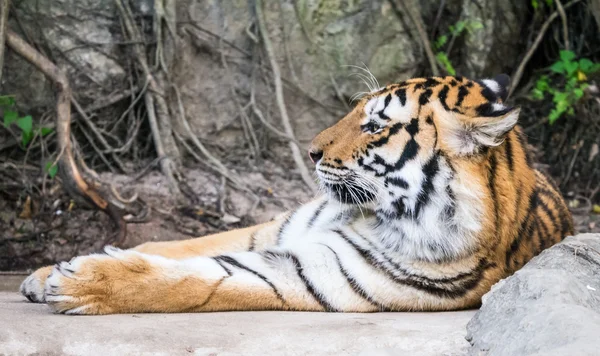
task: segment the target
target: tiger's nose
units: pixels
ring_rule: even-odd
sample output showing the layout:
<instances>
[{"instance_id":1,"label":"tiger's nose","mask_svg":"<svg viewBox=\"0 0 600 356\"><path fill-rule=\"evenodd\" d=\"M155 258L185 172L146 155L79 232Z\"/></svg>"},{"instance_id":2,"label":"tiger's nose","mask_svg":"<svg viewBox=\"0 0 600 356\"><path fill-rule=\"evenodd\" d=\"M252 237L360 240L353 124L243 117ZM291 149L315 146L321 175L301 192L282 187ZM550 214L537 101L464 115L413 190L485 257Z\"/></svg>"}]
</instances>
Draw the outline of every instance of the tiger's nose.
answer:
<instances>
[{"instance_id":1,"label":"tiger's nose","mask_svg":"<svg viewBox=\"0 0 600 356\"><path fill-rule=\"evenodd\" d=\"M323 156L323 152L324 151L313 148L311 148L308 153L310 158L313 163L317 163Z\"/></svg>"}]
</instances>

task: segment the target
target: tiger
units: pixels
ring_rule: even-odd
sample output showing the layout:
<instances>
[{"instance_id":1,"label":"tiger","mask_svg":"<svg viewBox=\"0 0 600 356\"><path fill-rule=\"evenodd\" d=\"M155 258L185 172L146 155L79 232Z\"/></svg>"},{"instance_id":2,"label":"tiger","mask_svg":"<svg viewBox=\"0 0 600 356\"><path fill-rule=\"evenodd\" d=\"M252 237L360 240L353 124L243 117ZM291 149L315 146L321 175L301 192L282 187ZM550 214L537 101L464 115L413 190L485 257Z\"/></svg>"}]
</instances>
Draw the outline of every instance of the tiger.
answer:
<instances>
[{"instance_id":1,"label":"tiger","mask_svg":"<svg viewBox=\"0 0 600 356\"><path fill-rule=\"evenodd\" d=\"M102 254L91 254L37 270L22 283L21 293L32 302L46 302L54 312L68 314L159 313L269 310L343 312L414 311L448 311L479 307L483 296L498 281L509 276L542 251L573 233L573 221L566 204L552 180L534 168L523 131L517 124L521 109L506 105L509 76L500 75L490 79L472 80L459 76L415 78L367 92L339 122L319 133L309 146L309 157L314 163L322 193L305 204L266 223L194 239L164 242L148 242L128 250L107 246Z\"/></svg>"}]
</instances>

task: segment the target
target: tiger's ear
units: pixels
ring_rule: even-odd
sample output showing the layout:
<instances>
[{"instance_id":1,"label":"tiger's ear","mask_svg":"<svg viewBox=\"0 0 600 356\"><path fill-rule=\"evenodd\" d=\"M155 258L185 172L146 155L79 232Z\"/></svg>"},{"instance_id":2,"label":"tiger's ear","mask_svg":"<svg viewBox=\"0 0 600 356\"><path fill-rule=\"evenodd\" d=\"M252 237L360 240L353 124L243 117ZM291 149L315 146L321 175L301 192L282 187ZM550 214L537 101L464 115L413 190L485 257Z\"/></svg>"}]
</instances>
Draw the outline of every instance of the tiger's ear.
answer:
<instances>
[{"instance_id":1,"label":"tiger's ear","mask_svg":"<svg viewBox=\"0 0 600 356\"><path fill-rule=\"evenodd\" d=\"M500 145L509 131L513 129L518 120L520 108L510 108L508 109L503 109L499 115L481 116L462 121L457 120L449 129L447 140L449 147L459 155L465 155L476 154L486 147L491 147Z\"/></svg>"},{"instance_id":2,"label":"tiger's ear","mask_svg":"<svg viewBox=\"0 0 600 356\"><path fill-rule=\"evenodd\" d=\"M481 80L481 84L485 85L489 89L498 97L504 102L505 102L508 96L510 81L510 77L505 74L500 74L491 79L485 79Z\"/></svg>"}]
</instances>

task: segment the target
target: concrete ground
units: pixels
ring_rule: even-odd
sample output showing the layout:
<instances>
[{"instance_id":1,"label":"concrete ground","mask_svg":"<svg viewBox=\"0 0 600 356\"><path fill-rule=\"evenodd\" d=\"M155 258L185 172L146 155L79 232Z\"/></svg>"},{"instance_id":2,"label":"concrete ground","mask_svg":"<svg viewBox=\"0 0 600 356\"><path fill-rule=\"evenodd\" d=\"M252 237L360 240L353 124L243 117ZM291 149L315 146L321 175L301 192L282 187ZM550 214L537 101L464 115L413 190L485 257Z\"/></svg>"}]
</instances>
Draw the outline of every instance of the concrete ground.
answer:
<instances>
[{"instance_id":1,"label":"concrete ground","mask_svg":"<svg viewBox=\"0 0 600 356\"><path fill-rule=\"evenodd\" d=\"M466 353L468 345L464 338L466 334L465 327L476 311L436 313L404 313L336 314L297 312L238 312L191 314L150 314L91 316L75 316L53 315L45 305L30 303L16 292L22 276L0 276L0 355L217 355L221 356L230 355L461 355Z\"/></svg>"}]
</instances>

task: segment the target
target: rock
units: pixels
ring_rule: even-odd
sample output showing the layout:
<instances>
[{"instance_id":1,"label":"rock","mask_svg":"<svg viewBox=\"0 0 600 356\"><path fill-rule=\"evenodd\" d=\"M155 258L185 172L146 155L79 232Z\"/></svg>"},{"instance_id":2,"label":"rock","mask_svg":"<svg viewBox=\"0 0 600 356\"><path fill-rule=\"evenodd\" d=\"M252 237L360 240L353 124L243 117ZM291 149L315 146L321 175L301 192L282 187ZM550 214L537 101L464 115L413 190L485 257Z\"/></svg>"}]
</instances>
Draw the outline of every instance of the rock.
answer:
<instances>
[{"instance_id":1,"label":"rock","mask_svg":"<svg viewBox=\"0 0 600 356\"><path fill-rule=\"evenodd\" d=\"M582 234L569 238L545 251L512 276L499 282L484 296L482 308L469 323L467 327L467 339L471 344L470 355L598 355L600 348L600 234Z\"/></svg>"}]
</instances>

